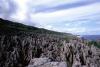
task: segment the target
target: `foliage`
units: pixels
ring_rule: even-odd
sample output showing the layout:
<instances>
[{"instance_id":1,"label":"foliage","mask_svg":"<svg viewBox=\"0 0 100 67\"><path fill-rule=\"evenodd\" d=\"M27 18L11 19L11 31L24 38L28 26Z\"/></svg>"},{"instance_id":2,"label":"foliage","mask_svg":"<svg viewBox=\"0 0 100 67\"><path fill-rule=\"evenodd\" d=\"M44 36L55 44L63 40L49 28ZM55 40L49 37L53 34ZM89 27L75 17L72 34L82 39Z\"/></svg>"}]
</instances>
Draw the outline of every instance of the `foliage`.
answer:
<instances>
[{"instance_id":1,"label":"foliage","mask_svg":"<svg viewBox=\"0 0 100 67\"><path fill-rule=\"evenodd\" d=\"M88 44L89 46L93 45L99 48L100 48L100 42L96 41L89 41Z\"/></svg>"}]
</instances>

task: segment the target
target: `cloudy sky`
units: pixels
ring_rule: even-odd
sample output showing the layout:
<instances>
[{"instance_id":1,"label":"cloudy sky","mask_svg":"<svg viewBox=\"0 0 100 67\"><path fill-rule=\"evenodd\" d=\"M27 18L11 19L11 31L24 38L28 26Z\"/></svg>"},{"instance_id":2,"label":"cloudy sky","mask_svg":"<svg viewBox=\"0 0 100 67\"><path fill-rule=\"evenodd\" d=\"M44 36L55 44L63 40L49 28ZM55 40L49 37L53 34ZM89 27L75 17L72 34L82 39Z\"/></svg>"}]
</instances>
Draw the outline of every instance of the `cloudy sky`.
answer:
<instances>
[{"instance_id":1,"label":"cloudy sky","mask_svg":"<svg viewBox=\"0 0 100 67\"><path fill-rule=\"evenodd\" d=\"M61 32L65 32L70 33L83 35L88 34L92 35L93 34L100 34L100 0L0 0L0 17L6 19L14 21L19 21L17 22L23 23L28 25L32 25L38 27L47 29Z\"/></svg>"}]
</instances>

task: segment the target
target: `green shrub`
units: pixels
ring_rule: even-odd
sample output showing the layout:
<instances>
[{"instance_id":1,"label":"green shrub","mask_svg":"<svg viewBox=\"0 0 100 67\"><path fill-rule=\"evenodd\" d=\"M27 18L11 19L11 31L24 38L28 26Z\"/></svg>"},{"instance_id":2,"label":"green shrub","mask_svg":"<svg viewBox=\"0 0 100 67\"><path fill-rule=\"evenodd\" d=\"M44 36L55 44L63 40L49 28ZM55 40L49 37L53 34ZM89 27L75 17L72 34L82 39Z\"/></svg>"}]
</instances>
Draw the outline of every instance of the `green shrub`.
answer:
<instances>
[{"instance_id":1,"label":"green shrub","mask_svg":"<svg viewBox=\"0 0 100 67\"><path fill-rule=\"evenodd\" d=\"M95 41L92 41L88 42L89 47L90 46L93 45L99 48L100 48L100 42Z\"/></svg>"}]
</instances>

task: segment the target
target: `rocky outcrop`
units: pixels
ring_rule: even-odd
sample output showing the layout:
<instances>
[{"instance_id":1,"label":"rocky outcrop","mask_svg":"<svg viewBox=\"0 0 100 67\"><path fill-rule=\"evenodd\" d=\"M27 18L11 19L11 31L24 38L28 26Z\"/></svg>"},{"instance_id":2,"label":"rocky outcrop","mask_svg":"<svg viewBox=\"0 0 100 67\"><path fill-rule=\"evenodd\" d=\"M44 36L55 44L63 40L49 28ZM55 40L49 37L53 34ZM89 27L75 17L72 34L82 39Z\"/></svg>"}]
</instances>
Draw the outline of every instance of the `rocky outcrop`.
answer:
<instances>
[{"instance_id":1,"label":"rocky outcrop","mask_svg":"<svg viewBox=\"0 0 100 67\"><path fill-rule=\"evenodd\" d=\"M100 65L100 49L92 45L93 46L88 46L85 44L81 42L83 41L75 39L74 40L70 40L69 42L61 38L57 37L53 35L47 34L39 34L22 32L18 32L14 34L10 33L12 34L4 34L0 35L0 67L24 67L28 65L29 65L30 61L35 58L38 58L37 60L35 59L36 60L32 60L39 65L41 67L45 66L52 67L54 65L58 66L63 64L63 61L67 66L68 67L84 67L82 66L89 67L99 67ZM47 59L42 62L43 61L40 61L41 58L46 58L50 59L47 61ZM37 62L38 60L39 59L40 62ZM42 65L40 64L44 63L44 65ZM49 62L47 63L44 62Z\"/></svg>"},{"instance_id":2,"label":"rocky outcrop","mask_svg":"<svg viewBox=\"0 0 100 67\"><path fill-rule=\"evenodd\" d=\"M65 60L66 58L66 62L68 66L69 67L100 67L100 49L92 45L93 46L87 46L87 45L77 41L77 39L75 43L75 41L73 41L69 43L65 43L63 47L63 51L62 54L63 54L62 57L63 55Z\"/></svg>"},{"instance_id":3,"label":"rocky outcrop","mask_svg":"<svg viewBox=\"0 0 100 67\"><path fill-rule=\"evenodd\" d=\"M78 39L72 40L69 41L69 42L61 38L53 36L54 35L44 34L40 34L28 33L22 32L24 33L18 33L13 35L8 34L0 35L0 67L24 67L28 65L28 67L99 67L100 65L100 49L94 46L88 46L85 44L80 41L82 40L76 40ZM35 63L34 64L32 63L31 62L31 61ZM35 65L37 66L34 66Z\"/></svg>"},{"instance_id":4,"label":"rocky outcrop","mask_svg":"<svg viewBox=\"0 0 100 67\"><path fill-rule=\"evenodd\" d=\"M46 58L35 58L31 60L29 65L27 66L30 67L67 67L66 62L59 62L55 61L57 62L52 62L50 59Z\"/></svg>"},{"instance_id":5,"label":"rocky outcrop","mask_svg":"<svg viewBox=\"0 0 100 67\"><path fill-rule=\"evenodd\" d=\"M26 37L22 36L13 36L4 35L0 36L0 67L23 67L27 65L28 65L28 64L30 61L32 57L31 43L30 38L31 37L24 36Z\"/></svg>"},{"instance_id":6,"label":"rocky outcrop","mask_svg":"<svg viewBox=\"0 0 100 67\"><path fill-rule=\"evenodd\" d=\"M59 51L58 46L60 49L60 46L62 39L59 38L51 35L41 34L28 33L24 32L15 32L17 33L13 33L1 34L0 37L0 67L23 67L27 66L31 59L34 58L46 57L51 58L52 61L57 61L57 60L61 61L57 58L59 57L60 59L59 53L56 53Z\"/></svg>"},{"instance_id":7,"label":"rocky outcrop","mask_svg":"<svg viewBox=\"0 0 100 67\"><path fill-rule=\"evenodd\" d=\"M60 57L59 55L55 55L58 56L62 59L58 62L57 60L55 61L50 60L52 59L44 58L35 58L31 60L29 66L27 67L100 67L100 49L92 45L91 47L90 45L90 47L84 44L79 42L78 43L77 39L75 43L75 39L74 41L70 41L70 43L65 43L67 42L63 41L63 46L59 47L61 48L61 52L59 49Z\"/></svg>"}]
</instances>

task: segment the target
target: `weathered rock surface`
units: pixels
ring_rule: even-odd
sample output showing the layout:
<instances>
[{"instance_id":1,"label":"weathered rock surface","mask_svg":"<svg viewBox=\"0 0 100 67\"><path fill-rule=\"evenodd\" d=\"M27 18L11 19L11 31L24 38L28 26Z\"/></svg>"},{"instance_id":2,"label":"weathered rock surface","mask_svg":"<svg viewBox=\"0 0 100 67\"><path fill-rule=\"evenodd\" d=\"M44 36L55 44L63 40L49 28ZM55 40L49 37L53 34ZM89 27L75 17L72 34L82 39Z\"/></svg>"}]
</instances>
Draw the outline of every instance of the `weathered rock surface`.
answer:
<instances>
[{"instance_id":1,"label":"weathered rock surface","mask_svg":"<svg viewBox=\"0 0 100 67\"><path fill-rule=\"evenodd\" d=\"M80 42L79 43L76 39L76 42L73 41L69 43L65 43L63 47L64 47L64 49L62 53L63 53L64 57L64 60L65 58L68 66L69 67L100 67L100 49L94 46L88 46Z\"/></svg>"},{"instance_id":2,"label":"weathered rock surface","mask_svg":"<svg viewBox=\"0 0 100 67\"><path fill-rule=\"evenodd\" d=\"M55 61L57 60L61 61L57 58L59 57L60 59L60 56L56 56L60 54L61 53L56 53L59 52L59 49L58 49L61 43L59 42L63 41L59 38L53 36L53 37L49 35L40 34L36 34L24 33L24 32L22 33L18 32L14 34L13 33L9 34L8 33L3 35L4 34L0 35L0 67L23 67L27 66L31 59L34 58L45 57L52 58L50 59Z\"/></svg>"},{"instance_id":3,"label":"weathered rock surface","mask_svg":"<svg viewBox=\"0 0 100 67\"><path fill-rule=\"evenodd\" d=\"M66 62L51 62L50 59L46 58L35 58L31 60L29 66L27 67L67 67Z\"/></svg>"},{"instance_id":4,"label":"weathered rock surface","mask_svg":"<svg viewBox=\"0 0 100 67\"><path fill-rule=\"evenodd\" d=\"M0 36L0 67L23 67L27 65L28 65L28 64L30 61L32 57L31 58L32 54L31 47L32 47L30 43L30 39L31 38L27 37L21 36L23 37L19 36L21 37L17 36L7 36L9 35L5 36L7 35L4 35Z\"/></svg>"},{"instance_id":5,"label":"weathered rock surface","mask_svg":"<svg viewBox=\"0 0 100 67\"><path fill-rule=\"evenodd\" d=\"M20 36L19 34L13 35L4 34L6 35L0 35L0 67L24 67L28 65L31 67L31 66L38 65L40 67L61 67L59 66L63 67L67 65L67 67L100 67L100 49L94 46L88 46L82 43L81 41L77 40L70 40L70 42L66 42L66 41L57 37L51 36L52 35L35 34L30 34L20 33ZM30 61L33 61L34 63L33 65L29 65ZM34 66L36 67L38 66Z\"/></svg>"}]
</instances>

